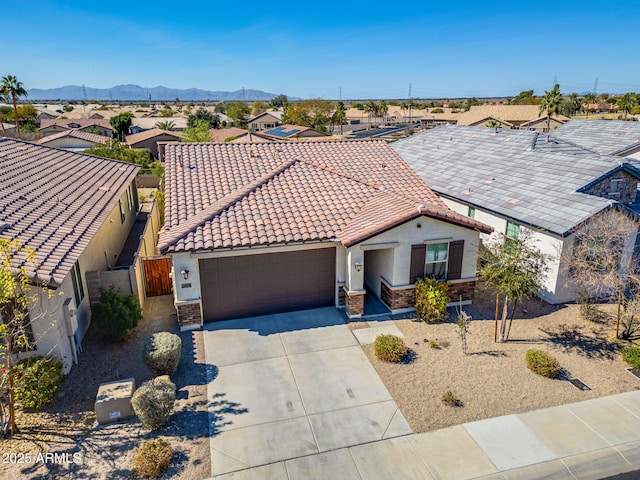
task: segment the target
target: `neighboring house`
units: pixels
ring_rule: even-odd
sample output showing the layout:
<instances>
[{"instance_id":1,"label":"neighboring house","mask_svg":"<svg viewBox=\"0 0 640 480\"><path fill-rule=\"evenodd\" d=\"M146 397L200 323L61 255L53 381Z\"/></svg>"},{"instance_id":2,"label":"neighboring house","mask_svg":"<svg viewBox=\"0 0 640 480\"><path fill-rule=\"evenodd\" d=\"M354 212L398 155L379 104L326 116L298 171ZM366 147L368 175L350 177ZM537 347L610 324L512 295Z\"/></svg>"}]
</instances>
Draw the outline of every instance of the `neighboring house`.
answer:
<instances>
[{"instance_id":1,"label":"neighboring house","mask_svg":"<svg viewBox=\"0 0 640 480\"><path fill-rule=\"evenodd\" d=\"M640 160L640 122L609 120L572 120L552 132L552 138L572 143L599 154L616 156Z\"/></svg>"},{"instance_id":2,"label":"neighboring house","mask_svg":"<svg viewBox=\"0 0 640 480\"><path fill-rule=\"evenodd\" d=\"M0 127L0 136L4 136L13 138L17 138L18 136L16 132L16 129L15 124L12 124L3 122L2 127L1 129Z\"/></svg>"},{"instance_id":3,"label":"neighboring house","mask_svg":"<svg viewBox=\"0 0 640 480\"><path fill-rule=\"evenodd\" d=\"M216 143L224 143L227 139L240 137L248 134L249 132L245 129L234 127L225 127L227 128L213 129L210 130L210 134L213 142Z\"/></svg>"},{"instance_id":4,"label":"neighboring house","mask_svg":"<svg viewBox=\"0 0 640 480\"><path fill-rule=\"evenodd\" d=\"M108 119L64 119L58 118L56 119L43 119L39 130L42 137L73 129L99 134L110 138L113 137L113 129Z\"/></svg>"},{"instance_id":5,"label":"neighboring house","mask_svg":"<svg viewBox=\"0 0 640 480\"><path fill-rule=\"evenodd\" d=\"M428 113L422 117L420 121L423 128L430 128L439 124L451 124L469 126L485 126L497 123L504 129L520 129L546 132L546 116L544 112L540 113L539 105L477 105L470 108L467 112L435 114ZM568 117L555 114L551 116L550 129L554 129L568 121Z\"/></svg>"},{"instance_id":6,"label":"neighboring house","mask_svg":"<svg viewBox=\"0 0 640 480\"><path fill-rule=\"evenodd\" d=\"M99 144L105 144L109 139L108 137L91 133L76 129L66 130L55 134L40 138L36 143L50 147L54 147L77 152L82 152Z\"/></svg>"},{"instance_id":7,"label":"neighboring house","mask_svg":"<svg viewBox=\"0 0 640 480\"><path fill-rule=\"evenodd\" d=\"M137 195L135 180L139 167L133 164L104 159L26 142L4 138L0 143L0 237L18 241L22 247L32 249L36 258L36 265L27 264L27 272L34 284L46 286L52 294L48 298L45 294L30 310L32 336L36 344L35 349L22 355L53 355L63 361L65 375L73 364L78 362L77 354L89 324L90 315L85 272L110 269L114 266L136 217L137 209Z\"/></svg>"},{"instance_id":8,"label":"neighboring house","mask_svg":"<svg viewBox=\"0 0 640 480\"><path fill-rule=\"evenodd\" d=\"M127 135L125 140L130 148L143 148L149 150L155 159L159 159L162 155L162 149L167 142L173 142L180 141L181 133L154 128L135 134Z\"/></svg>"},{"instance_id":9,"label":"neighboring house","mask_svg":"<svg viewBox=\"0 0 640 480\"><path fill-rule=\"evenodd\" d=\"M511 236L519 236L525 229L530 232L537 246L549 259L549 270L540 296L549 303L561 303L574 300L574 288L569 280L566 259L572 248L575 229L616 204L624 208L635 200L640 171L636 162L623 163L619 157L596 154L571 143L558 140L546 141L546 136L537 132L448 125L430 130L393 143L392 147L444 201L452 210L491 225L496 232ZM635 238L629 238L628 250L633 251Z\"/></svg>"},{"instance_id":10,"label":"neighboring house","mask_svg":"<svg viewBox=\"0 0 640 480\"><path fill-rule=\"evenodd\" d=\"M251 130L256 132L273 128L282 125L282 120L283 112L279 111L269 110L253 117L248 120L248 124Z\"/></svg>"},{"instance_id":11,"label":"neighboring house","mask_svg":"<svg viewBox=\"0 0 640 480\"><path fill-rule=\"evenodd\" d=\"M159 237L159 251L172 257L175 305L181 329L196 328L204 322L324 306L344 307L351 318L366 314L366 296L378 297L394 312L412 311L415 306L415 279L431 273L451 282L451 299L470 301L474 293L479 232L490 233L490 227L450 210L384 141L331 141L327 142L286 142L251 144L167 144L165 163L165 221Z\"/></svg>"},{"instance_id":12,"label":"neighboring house","mask_svg":"<svg viewBox=\"0 0 640 480\"><path fill-rule=\"evenodd\" d=\"M155 129L158 122L173 122L173 127L172 131L181 131L187 128L187 119L183 117L137 117L132 119L132 123L130 129L130 134L136 134L148 130Z\"/></svg>"},{"instance_id":13,"label":"neighboring house","mask_svg":"<svg viewBox=\"0 0 640 480\"><path fill-rule=\"evenodd\" d=\"M294 125L281 125L277 127L263 130L259 132L259 135L269 138L272 138L278 140L301 139L305 138L326 137L328 136L328 134L317 130L310 127Z\"/></svg>"}]
</instances>

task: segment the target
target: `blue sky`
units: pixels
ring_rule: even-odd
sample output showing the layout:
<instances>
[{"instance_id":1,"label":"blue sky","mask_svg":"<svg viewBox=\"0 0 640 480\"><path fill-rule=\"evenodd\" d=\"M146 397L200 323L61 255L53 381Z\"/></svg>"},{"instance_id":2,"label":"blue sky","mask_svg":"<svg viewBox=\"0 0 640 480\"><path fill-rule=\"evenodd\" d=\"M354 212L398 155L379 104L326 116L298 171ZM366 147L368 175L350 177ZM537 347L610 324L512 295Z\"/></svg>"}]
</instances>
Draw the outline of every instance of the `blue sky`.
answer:
<instances>
[{"instance_id":1,"label":"blue sky","mask_svg":"<svg viewBox=\"0 0 640 480\"><path fill-rule=\"evenodd\" d=\"M50 88L71 84L102 88L131 83L145 87L200 88L208 90L236 90L246 87L303 98L338 98L341 88L342 98L406 98L411 84L413 97L426 98L508 96L532 88L539 95L557 79L563 93L592 91L597 77L599 93L640 92L640 42L637 29L640 22L640 3L636 0L530 2L518 0L466 1L346 1L298 2L263 0L188 2L98 0L44 1L18 0L3 5L1 75L14 74L28 88Z\"/></svg>"}]
</instances>

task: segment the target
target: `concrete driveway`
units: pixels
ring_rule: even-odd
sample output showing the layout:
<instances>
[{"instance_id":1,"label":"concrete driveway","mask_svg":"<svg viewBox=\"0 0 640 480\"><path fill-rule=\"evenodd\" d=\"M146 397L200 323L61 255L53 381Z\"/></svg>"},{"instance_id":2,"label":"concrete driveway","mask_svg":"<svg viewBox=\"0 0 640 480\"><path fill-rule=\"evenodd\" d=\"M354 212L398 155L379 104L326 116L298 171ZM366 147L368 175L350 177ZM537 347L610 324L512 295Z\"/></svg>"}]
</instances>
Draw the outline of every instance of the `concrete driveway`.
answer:
<instances>
[{"instance_id":1,"label":"concrete driveway","mask_svg":"<svg viewBox=\"0 0 640 480\"><path fill-rule=\"evenodd\" d=\"M210 419L212 476L362 444L412 433L409 426L336 308L319 309L211 323L205 326L204 339L206 361L209 369L208 396Z\"/></svg>"}]
</instances>

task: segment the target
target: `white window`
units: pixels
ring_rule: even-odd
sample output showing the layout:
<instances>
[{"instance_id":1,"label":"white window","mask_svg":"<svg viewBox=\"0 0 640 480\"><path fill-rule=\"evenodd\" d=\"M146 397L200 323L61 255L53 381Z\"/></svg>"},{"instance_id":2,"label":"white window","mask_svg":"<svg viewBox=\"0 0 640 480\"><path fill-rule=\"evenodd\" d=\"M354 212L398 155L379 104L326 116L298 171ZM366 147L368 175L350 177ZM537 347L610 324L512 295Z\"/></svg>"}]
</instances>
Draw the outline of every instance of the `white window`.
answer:
<instances>
[{"instance_id":1,"label":"white window","mask_svg":"<svg viewBox=\"0 0 640 480\"><path fill-rule=\"evenodd\" d=\"M449 242L443 243L435 243L427 245L425 263L425 275L428 276L433 277L439 280L444 280L447 276L447 266L448 260Z\"/></svg>"}]
</instances>

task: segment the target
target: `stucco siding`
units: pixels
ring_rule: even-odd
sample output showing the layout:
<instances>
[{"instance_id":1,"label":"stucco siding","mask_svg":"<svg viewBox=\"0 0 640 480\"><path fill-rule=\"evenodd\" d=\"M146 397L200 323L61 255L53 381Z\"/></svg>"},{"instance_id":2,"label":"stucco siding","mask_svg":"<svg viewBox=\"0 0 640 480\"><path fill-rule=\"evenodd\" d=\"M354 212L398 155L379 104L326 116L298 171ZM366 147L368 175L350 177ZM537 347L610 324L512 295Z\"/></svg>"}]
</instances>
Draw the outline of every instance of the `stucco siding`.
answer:
<instances>
[{"instance_id":1,"label":"stucco siding","mask_svg":"<svg viewBox=\"0 0 640 480\"><path fill-rule=\"evenodd\" d=\"M366 246L371 244L397 242L398 244L393 250L392 270L385 279L391 286L409 285L411 246L416 244L436 242L438 241L449 242L456 240L465 240L461 278L476 278L477 252L479 244L479 233L473 230L423 216L408 222L388 231L367 240L357 246ZM349 250L354 250L353 246Z\"/></svg>"}]
</instances>

